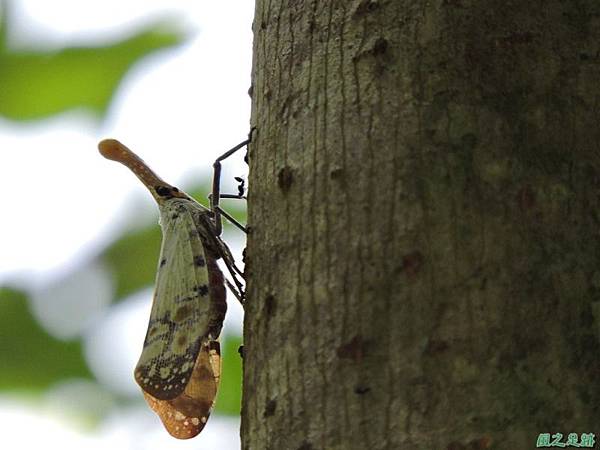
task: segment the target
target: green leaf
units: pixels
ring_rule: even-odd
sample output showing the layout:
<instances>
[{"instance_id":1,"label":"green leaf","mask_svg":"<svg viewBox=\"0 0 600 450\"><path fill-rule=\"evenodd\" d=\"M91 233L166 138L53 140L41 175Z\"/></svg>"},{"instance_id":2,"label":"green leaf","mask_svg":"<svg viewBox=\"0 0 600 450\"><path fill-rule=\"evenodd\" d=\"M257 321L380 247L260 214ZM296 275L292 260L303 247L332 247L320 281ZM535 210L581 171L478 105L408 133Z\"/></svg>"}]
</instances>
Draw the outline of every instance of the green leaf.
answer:
<instances>
[{"instance_id":1,"label":"green leaf","mask_svg":"<svg viewBox=\"0 0 600 450\"><path fill-rule=\"evenodd\" d=\"M173 46L182 42L183 38L181 33L157 24L145 28L129 38L107 46L66 48L55 52L39 51L16 52L4 49L0 55L0 114L15 120L28 120L42 118L74 108L85 108L100 116L104 113L119 83L127 71L140 58L157 50Z\"/></svg>"},{"instance_id":2,"label":"green leaf","mask_svg":"<svg viewBox=\"0 0 600 450\"><path fill-rule=\"evenodd\" d=\"M6 287L0 289L0 354L2 358L0 374L0 390L17 390L37 393L48 387L54 383L69 378L83 378L94 379L83 356L81 343L77 341L61 341L48 334L38 323L29 310L27 296L23 293Z\"/></svg>"},{"instance_id":3,"label":"green leaf","mask_svg":"<svg viewBox=\"0 0 600 450\"><path fill-rule=\"evenodd\" d=\"M114 278L116 299L121 299L139 290L149 286L154 282L160 248L161 234L159 226L156 224L137 231L130 232L120 238L107 248L102 257L104 261L112 270Z\"/></svg>"},{"instance_id":4,"label":"green leaf","mask_svg":"<svg viewBox=\"0 0 600 450\"><path fill-rule=\"evenodd\" d=\"M222 370L221 383L215 408L215 412L221 414L239 416L241 410L242 360L238 350L242 342L242 337L233 335L227 335L223 337L222 348Z\"/></svg>"}]
</instances>

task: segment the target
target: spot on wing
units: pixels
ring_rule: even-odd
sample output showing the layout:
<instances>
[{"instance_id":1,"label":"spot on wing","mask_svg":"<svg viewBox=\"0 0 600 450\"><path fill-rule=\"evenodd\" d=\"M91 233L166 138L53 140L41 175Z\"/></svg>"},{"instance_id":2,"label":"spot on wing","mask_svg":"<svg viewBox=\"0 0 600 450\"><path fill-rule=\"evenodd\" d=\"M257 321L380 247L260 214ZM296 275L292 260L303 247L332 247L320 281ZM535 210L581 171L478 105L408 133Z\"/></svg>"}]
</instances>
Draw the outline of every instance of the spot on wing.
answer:
<instances>
[{"instance_id":1,"label":"spot on wing","mask_svg":"<svg viewBox=\"0 0 600 450\"><path fill-rule=\"evenodd\" d=\"M161 322L157 321L153 321L155 322L151 323L148 329L144 345L150 344L154 340L166 335L168 335L170 331L170 327L168 323Z\"/></svg>"},{"instance_id":2,"label":"spot on wing","mask_svg":"<svg viewBox=\"0 0 600 450\"><path fill-rule=\"evenodd\" d=\"M195 359L195 355L193 351L195 346L194 343L194 336L190 332L187 327L181 327L181 329L177 331L173 337L172 346L172 350L174 354L182 355L182 357L186 362L191 360L193 362Z\"/></svg>"},{"instance_id":3,"label":"spot on wing","mask_svg":"<svg viewBox=\"0 0 600 450\"><path fill-rule=\"evenodd\" d=\"M193 311L192 307L188 304L184 304L184 305L179 307L175 313L173 320L176 322L181 322L187 319L192 315Z\"/></svg>"},{"instance_id":4,"label":"spot on wing","mask_svg":"<svg viewBox=\"0 0 600 450\"><path fill-rule=\"evenodd\" d=\"M191 369L190 365L194 365L191 378L181 393L167 400L160 400L145 391L144 395L149 405L159 416L168 432L173 436L180 439L188 439L197 435L203 428L213 408L220 377L220 356L219 345L217 341L208 342L204 341L195 362L186 362L182 369ZM182 383L187 382L183 378Z\"/></svg>"},{"instance_id":5,"label":"spot on wing","mask_svg":"<svg viewBox=\"0 0 600 450\"><path fill-rule=\"evenodd\" d=\"M208 295L209 289L208 291L208 287L205 283L204 285L196 286L194 286L193 290L198 293L199 296L204 296Z\"/></svg>"}]
</instances>

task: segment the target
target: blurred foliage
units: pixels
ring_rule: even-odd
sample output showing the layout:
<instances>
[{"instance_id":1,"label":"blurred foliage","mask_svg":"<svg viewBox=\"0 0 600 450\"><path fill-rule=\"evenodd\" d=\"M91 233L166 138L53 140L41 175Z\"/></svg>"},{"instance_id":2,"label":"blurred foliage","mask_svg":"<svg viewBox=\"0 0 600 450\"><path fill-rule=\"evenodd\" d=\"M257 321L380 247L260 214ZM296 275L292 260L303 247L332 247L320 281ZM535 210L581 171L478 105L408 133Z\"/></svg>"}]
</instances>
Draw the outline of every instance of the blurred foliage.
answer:
<instances>
[{"instance_id":1,"label":"blurred foliage","mask_svg":"<svg viewBox=\"0 0 600 450\"><path fill-rule=\"evenodd\" d=\"M54 383L69 378L92 378L82 353L82 344L78 341L63 342L57 339L46 332L38 323L29 310L27 298L24 293L8 288L0 288L0 355L2 355L2 368L0 372L0 389L16 390L30 392L38 392L48 387Z\"/></svg>"},{"instance_id":2,"label":"blurred foliage","mask_svg":"<svg viewBox=\"0 0 600 450\"><path fill-rule=\"evenodd\" d=\"M88 47L71 47L53 51L30 49L23 51L14 51L6 46L6 19L9 15L4 12L0 30L0 110L0 114L14 120L28 120L42 118L74 108L85 108L100 116L106 111L110 100L119 83L130 67L142 57L158 50L173 46L182 42L183 38L182 33L159 23L146 27L127 39L106 46Z\"/></svg>"},{"instance_id":3,"label":"blurred foliage","mask_svg":"<svg viewBox=\"0 0 600 450\"><path fill-rule=\"evenodd\" d=\"M70 47L51 52L38 49L17 51L6 46L7 17L6 4L0 0L3 12L0 28L0 115L16 120L39 119L75 108L89 110L101 117L107 110L112 96L127 71L141 58L157 50L168 48L182 42L184 36L176 30L168 30L156 24L145 28L126 39L105 46L89 47ZM74 378L94 379L84 358L80 341L61 341L47 333L39 324L29 309L27 296L22 292L6 287L0 287L0 390L19 391L39 393L53 384ZM153 284L159 254L161 235L158 223L154 222L140 229L126 233L107 246L98 257L110 268L115 278L115 301L120 301L127 296ZM223 340L223 373L217 406L217 413L239 415L241 400L241 359L237 352L242 340L240 336L226 336ZM245 221L243 202L229 202L226 209L239 221ZM197 199L206 199L209 183L189 193Z\"/></svg>"},{"instance_id":4,"label":"blurred foliage","mask_svg":"<svg viewBox=\"0 0 600 450\"><path fill-rule=\"evenodd\" d=\"M111 268L114 279L117 301L124 299L124 297L152 284L155 276L160 248L161 234L159 226L155 224L126 234L118 239L106 249L102 256L103 261Z\"/></svg>"},{"instance_id":5,"label":"blurred foliage","mask_svg":"<svg viewBox=\"0 0 600 450\"><path fill-rule=\"evenodd\" d=\"M241 337L232 335L224 335L222 345L222 370L223 374L215 408L216 413L235 415L239 415L241 408L241 401L242 359L238 350L242 343Z\"/></svg>"}]
</instances>

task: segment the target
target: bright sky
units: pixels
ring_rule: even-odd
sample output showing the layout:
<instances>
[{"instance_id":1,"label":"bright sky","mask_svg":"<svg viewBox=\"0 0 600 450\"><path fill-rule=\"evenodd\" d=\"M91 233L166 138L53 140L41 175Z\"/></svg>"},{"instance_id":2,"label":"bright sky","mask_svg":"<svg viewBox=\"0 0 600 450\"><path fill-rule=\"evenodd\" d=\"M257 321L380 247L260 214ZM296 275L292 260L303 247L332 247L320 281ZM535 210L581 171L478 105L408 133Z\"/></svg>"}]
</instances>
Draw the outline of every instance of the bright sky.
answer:
<instances>
[{"instance_id":1,"label":"bright sky","mask_svg":"<svg viewBox=\"0 0 600 450\"><path fill-rule=\"evenodd\" d=\"M47 317L49 300L69 302L68 287L50 288L55 280L73 272L133 219L132 205L142 206L149 220L157 220L157 212L150 196L130 172L98 155L96 144L103 137L116 137L133 149L168 182L184 187L210 175L211 162L221 153L245 138L248 131L250 100L247 93L250 82L253 2L246 0L195 1L191 0L13 0L11 37L16 45L59 46L112 41L144 24L166 16L176 18L192 35L190 42L178 49L149 57L134 67L121 85L106 122L99 125L84 114L72 112L48 120L24 125L0 119L0 178L4 191L16 194L2 196L7 219L0 221L0 284L17 284L34 293L34 311L45 319L47 329L52 330L52 317ZM1 448L117 448L121 449L186 448L239 448L238 423L214 416L198 439L183 443L171 439L161 428L149 434L156 420L148 410L121 411L91 434L70 426L50 412L39 414L39 407L32 408L13 399L0 399ZM108 353L111 367L123 367L122 373L95 372L104 384L128 391L133 365L148 321L148 292L122 304L86 336L87 350L102 354L101 336L135 335L131 348ZM111 291L98 282L96 298L90 307L100 314ZM226 168L224 179L246 173L247 167L239 160ZM93 268L84 282L93 284L104 277L102 268ZM74 301L72 313L93 318L89 310L80 311ZM76 334L82 330L60 327L57 332ZM240 310L230 319L239 322Z\"/></svg>"}]
</instances>

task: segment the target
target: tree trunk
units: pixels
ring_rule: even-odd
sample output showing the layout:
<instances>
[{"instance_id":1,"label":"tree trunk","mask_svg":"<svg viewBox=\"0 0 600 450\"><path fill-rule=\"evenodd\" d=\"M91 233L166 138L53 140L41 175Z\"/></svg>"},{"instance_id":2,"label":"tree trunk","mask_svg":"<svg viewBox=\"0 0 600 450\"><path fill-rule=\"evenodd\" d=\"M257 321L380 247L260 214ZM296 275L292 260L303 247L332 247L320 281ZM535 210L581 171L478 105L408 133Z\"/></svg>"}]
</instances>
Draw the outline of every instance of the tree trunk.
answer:
<instances>
[{"instance_id":1,"label":"tree trunk","mask_svg":"<svg viewBox=\"0 0 600 450\"><path fill-rule=\"evenodd\" d=\"M598 108L600 97L600 4L595 0L495 1L451 0L402 2L387 0L285 2L256 0L252 123L259 129L250 153L249 233L247 254L248 298L246 309L242 440L244 449L534 449L539 433L594 432L600 403L599 317L600 313L600 200Z\"/></svg>"}]
</instances>

